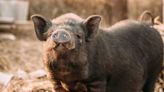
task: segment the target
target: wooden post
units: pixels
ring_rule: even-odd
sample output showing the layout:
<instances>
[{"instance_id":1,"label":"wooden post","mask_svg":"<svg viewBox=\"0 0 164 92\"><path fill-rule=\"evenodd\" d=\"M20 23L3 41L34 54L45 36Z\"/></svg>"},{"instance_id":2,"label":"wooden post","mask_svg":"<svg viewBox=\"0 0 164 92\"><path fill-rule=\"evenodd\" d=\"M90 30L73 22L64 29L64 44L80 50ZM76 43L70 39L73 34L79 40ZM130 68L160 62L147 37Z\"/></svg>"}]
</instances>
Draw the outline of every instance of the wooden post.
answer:
<instances>
[{"instance_id":1,"label":"wooden post","mask_svg":"<svg viewBox=\"0 0 164 92\"><path fill-rule=\"evenodd\" d=\"M113 24L119 21L127 18L128 17L127 14L128 10L127 12L127 2L128 4L127 0L108 0L110 1L106 0L106 2L110 2L110 4L106 5L106 9L109 11L107 11L109 16L109 24Z\"/></svg>"},{"instance_id":2,"label":"wooden post","mask_svg":"<svg viewBox=\"0 0 164 92\"><path fill-rule=\"evenodd\" d=\"M113 24L119 21L127 18L127 0L111 0L112 2L112 24Z\"/></svg>"}]
</instances>

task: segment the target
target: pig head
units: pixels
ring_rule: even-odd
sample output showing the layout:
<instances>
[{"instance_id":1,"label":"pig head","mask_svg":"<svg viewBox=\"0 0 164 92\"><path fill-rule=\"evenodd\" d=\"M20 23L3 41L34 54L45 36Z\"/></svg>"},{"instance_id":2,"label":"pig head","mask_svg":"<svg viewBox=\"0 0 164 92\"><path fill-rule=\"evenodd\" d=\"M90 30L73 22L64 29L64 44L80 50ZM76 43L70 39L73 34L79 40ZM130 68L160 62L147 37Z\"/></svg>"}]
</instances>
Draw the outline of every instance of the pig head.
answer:
<instances>
[{"instance_id":1,"label":"pig head","mask_svg":"<svg viewBox=\"0 0 164 92\"><path fill-rule=\"evenodd\" d=\"M46 68L48 72L48 77L53 81L55 86L56 81L60 82L64 80L64 83L69 84L69 88L70 88L75 85L77 81L85 80L88 76L88 66L87 57L88 59L87 52L87 47L86 43L93 39L98 30L99 24L101 17L96 15L88 17L87 19L83 19L72 13L61 16L51 21L39 15L33 15L32 18L33 21L36 34L39 40L44 41L44 63Z\"/></svg>"}]
</instances>

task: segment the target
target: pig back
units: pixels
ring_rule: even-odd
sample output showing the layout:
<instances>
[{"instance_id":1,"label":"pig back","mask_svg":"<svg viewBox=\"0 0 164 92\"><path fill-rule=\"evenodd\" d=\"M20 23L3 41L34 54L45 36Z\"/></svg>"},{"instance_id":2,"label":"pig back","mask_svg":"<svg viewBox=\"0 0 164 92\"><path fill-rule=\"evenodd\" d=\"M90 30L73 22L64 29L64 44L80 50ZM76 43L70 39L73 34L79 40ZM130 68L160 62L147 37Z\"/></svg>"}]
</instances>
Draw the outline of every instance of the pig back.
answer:
<instances>
[{"instance_id":1,"label":"pig back","mask_svg":"<svg viewBox=\"0 0 164 92\"><path fill-rule=\"evenodd\" d=\"M107 29L100 29L99 35L97 36L96 40L97 42L93 43L98 45L94 45L96 49L97 50L91 50L93 56L94 56L91 61L95 61L100 64L98 65L103 65L107 74L111 74L112 72L116 72L121 70L125 70L125 71L130 69L141 72L148 71L152 71L154 68L161 67L162 63L163 51L163 45L161 37L158 31L152 27L146 24L131 20L126 20L118 23L114 25ZM93 62L94 66L95 62ZM104 69L101 70L104 71ZM95 55L93 54L96 53Z\"/></svg>"},{"instance_id":2,"label":"pig back","mask_svg":"<svg viewBox=\"0 0 164 92\"><path fill-rule=\"evenodd\" d=\"M114 62L113 65L114 67L118 66L120 67L121 65L119 64L131 66L143 69L142 71L152 71L156 68L159 67L159 69L162 65L163 49L163 44L162 39L158 31L151 26L148 25L137 21L129 20L124 20L126 21L122 21L114 25L104 32L108 34L107 37L109 42L108 45L110 51L109 51L111 56L110 56L112 61L110 62Z\"/></svg>"}]
</instances>

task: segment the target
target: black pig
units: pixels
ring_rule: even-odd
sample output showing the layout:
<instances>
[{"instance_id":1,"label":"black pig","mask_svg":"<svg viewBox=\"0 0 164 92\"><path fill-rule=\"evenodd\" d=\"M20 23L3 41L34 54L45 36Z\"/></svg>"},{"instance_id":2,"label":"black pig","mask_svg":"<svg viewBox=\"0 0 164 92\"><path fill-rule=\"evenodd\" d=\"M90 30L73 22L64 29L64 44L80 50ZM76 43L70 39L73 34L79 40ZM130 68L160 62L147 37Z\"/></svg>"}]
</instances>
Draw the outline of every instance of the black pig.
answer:
<instances>
[{"instance_id":1,"label":"black pig","mask_svg":"<svg viewBox=\"0 0 164 92\"><path fill-rule=\"evenodd\" d=\"M48 74L48 78L50 78L54 86L55 92L142 92L154 92L154 85L159 74L161 70L162 65L163 53L163 45L161 37L159 33L153 28L146 24L132 20L125 20L115 24L109 28L99 28L101 17L97 15L93 15L87 18L88 19L83 19L75 14L69 13L58 17L51 21L39 15L33 15L32 17L36 34L39 40L44 41L44 50L43 57L45 66ZM82 85L82 87L79 86Z\"/></svg>"}]
</instances>

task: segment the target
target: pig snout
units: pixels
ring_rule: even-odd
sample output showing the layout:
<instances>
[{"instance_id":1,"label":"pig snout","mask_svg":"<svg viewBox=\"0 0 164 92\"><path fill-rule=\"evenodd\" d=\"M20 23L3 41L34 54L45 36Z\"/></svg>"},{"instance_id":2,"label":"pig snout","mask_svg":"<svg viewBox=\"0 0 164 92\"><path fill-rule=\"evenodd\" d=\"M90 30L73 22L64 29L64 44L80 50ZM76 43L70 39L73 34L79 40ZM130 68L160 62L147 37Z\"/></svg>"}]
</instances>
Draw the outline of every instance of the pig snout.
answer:
<instances>
[{"instance_id":1,"label":"pig snout","mask_svg":"<svg viewBox=\"0 0 164 92\"><path fill-rule=\"evenodd\" d=\"M70 50L74 48L75 48L75 46L71 40L71 36L70 33L65 30L61 30L63 29L55 31L54 31L51 36L53 41L56 43L55 50L57 51L61 51Z\"/></svg>"},{"instance_id":2,"label":"pig snout","mask_svg":"<svg viewBox=\"0 0 164 92\"><path fill-rule=\"evenodd\" d=\"M65 43L70 42L71 38L70 34L66 31L64 30L60 30L53 32L52 37L53 41L57 43L61 44Z\"/></svg>"}]
</instances>

